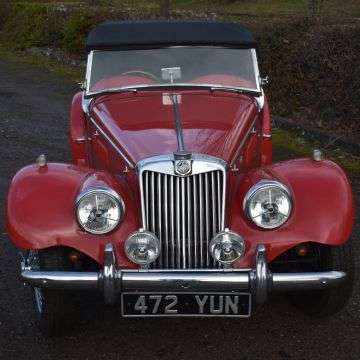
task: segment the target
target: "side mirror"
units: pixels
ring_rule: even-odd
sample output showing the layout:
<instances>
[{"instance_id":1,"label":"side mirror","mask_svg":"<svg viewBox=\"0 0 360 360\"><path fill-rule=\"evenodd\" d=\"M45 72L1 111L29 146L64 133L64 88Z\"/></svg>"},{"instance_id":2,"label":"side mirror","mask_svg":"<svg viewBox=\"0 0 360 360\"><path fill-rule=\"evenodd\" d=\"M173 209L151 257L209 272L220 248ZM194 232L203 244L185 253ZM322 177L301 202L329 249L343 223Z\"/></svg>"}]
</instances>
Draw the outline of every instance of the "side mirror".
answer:
<instances>
[{"instance_id":1,"label":"side mirror","mask_svg":"<svg viewBox=\"0 0 360 360\"><path fill-rule=\"evenodd\" d=\"M266 76L260 79L261 87L264 87L268 85L269 83L269 78L270 77Z\"/></svg>"}]
</instances>

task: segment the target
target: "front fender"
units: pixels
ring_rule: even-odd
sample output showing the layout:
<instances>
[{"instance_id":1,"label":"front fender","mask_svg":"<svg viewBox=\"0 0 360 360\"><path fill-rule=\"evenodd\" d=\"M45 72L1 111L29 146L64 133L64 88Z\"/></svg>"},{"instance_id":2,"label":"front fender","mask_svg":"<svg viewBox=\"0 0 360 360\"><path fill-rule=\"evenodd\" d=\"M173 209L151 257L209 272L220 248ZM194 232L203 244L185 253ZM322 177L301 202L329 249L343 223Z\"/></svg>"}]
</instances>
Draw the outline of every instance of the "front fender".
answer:
<instances>
[{"instance_id":1,"label":"front fender","mask_svg":"<svg viewBox=\"0 0 360 360\"><path fill-rule=\"evenodd\" d=\"M354 218L354 208L352 191L348 180L342 169L332 161L314 161L310 159L299 159L277 163L257 170L246 175L241 182L236 196L231 207L230 228L243 236L246 241L248 248L246 255L236 266L248 266L252 264L257 244L266 244L268 261L272 260L285 251L298 244L312 242L329 245L340 245L347 241L351 235ZM263 230L254 225L246 216L243 209L243 200L250 187L262 179L270 179L280 181L290 189L293 199L293 212L288 222L276 230Z\"/></svg>"},{"instance_id":2,"label":"front fender","mask_svg":"<svg viewBox=\"0 0 360 360\"><path fill-rule=\"evenodd\" d=\"M23 249L41 249L53 246L65 246L74 248L88 255L99 263L103 262L103 249L107 243L112 242L117 249L121 266L128 267L135 267L132 263L128 262L123 250L122 244L131 232L139 228L137 210L134 206L135 202L133 193L127 187L126 182L119 178L115 178L108 173L68 164L49 163L44 168L33 165L28 166L19 171L12 180L8 193L6 213L6 222L8 234L16 246ZM106 235L94 235L83 231L77 223L75 215L74 203L79 193L88 187L94 186L111 187L123 198L126 209L123 221L116 230Z\"/></svg>"}]
</instances>

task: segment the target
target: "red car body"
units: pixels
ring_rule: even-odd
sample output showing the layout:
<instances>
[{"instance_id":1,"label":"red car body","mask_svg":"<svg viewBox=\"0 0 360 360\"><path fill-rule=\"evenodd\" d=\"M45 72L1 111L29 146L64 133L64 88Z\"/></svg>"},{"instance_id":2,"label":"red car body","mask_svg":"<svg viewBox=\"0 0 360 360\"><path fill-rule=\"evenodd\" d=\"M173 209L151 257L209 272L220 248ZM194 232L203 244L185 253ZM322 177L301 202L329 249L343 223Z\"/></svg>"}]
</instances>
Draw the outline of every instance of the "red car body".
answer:
<instances>
[{"instance_id":1,"label":"red car body","mask_svg":"<svg viewBox=\"0 0 360 360\"><path fill-rule=\"evenodd\" d=\"M299 244L311 242L332 245L340 245L348 240L353 224L353 199L349 182L341 167L330 161L317 162L311 159L299 159L272 164L271 124L268 103L258 114L255 100L246 95L231 94L220 91L211 94L207 91L186 91L175 91L182 96L182 111L185 143L190 151L219 157L231 164L236 171L229 171L227 223L231 229L243 234L249 250L246 256L235 264L236 268L252 266L256 246L260 243L267 244L268 260L271 261L285 251ZM126 268L135 268L136 264L129 262L124 253L124 242L130 234L140 227L140 199L138 182L135 171L131 170L104 138L96 134L96 129L87 123L81 104L83 94L79 93L73 99L70 120L70 140L72 151L72 164L49 164L44 168L32 165L21 170L14 178L10 187L7 204L7 226L10 237L20 249L41 249L54 246L64 246L76 249L86 254L102 265L104 245L110 241L116 246L119 266ZM147 157L174 152L177 146L171 107L161 105L162 91L101 96L92 103L90 115L121 149L134 164ZM74 216L74 202L80 190L95 186L105 185L114 189L123 197L127 211L122 224L116 231L108 235L95 235L84 232L79 226ZM249 189L261 179L274 179L286 184L291 190L295 199L293 216L283 227L270 231L259 229L247 219L242 206L245 195ZM243 139L247 139L241 151L237 153ZM144 112L151 115L144 119Z\"/></svg>"},{"instance_id":2,"label":"red car body","mask_svg":"<svg viewBox=\"0 0 360 360\"><path fill-rule=\"evenodd\" d=\"M191 22L117 22L103 24L89 34L88 61L84 90L74 95L70 115L70 140L72 159L70 163L53 163L40 156L36 163L20 170L12 180L7 198L6 221L8 234L15 245L23 251L21 278L32 287L41 331L51 335L74 323L75 303L68 291L92 290L103 291L105 303L115 303L120 296L122 316L251 316L252 299L259 304L264 303L270 291L289 291L294 304L308 314L325 316L341 310L350 296L354 277L353 258L349 241L353 226L354 212L352 191L344 171L332 161L324 160L319 150L314 151L313 157L273 163L271 117L257 63L256 45L250 33L238 24Z\"/></svg>"}]
</instances>

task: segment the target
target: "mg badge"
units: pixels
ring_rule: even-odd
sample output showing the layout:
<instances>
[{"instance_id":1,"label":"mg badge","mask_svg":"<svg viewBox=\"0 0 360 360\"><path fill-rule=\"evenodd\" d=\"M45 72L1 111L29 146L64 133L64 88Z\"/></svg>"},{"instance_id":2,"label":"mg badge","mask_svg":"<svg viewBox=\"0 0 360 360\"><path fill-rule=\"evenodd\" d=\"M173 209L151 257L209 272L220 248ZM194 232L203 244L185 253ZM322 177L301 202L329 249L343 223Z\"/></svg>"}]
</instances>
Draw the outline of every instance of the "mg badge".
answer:
<instances>
[{"instance_id":1,"label":"mg badge","mask_svg":"<svg viewBox=\"0 0 360 360\"><path fill-rule=\"evenodd\" d=\"M192 170L191 160L176 160L175 163L175 173L181 176L185 176L191 174Z\"/></svg>"}]
</instances>

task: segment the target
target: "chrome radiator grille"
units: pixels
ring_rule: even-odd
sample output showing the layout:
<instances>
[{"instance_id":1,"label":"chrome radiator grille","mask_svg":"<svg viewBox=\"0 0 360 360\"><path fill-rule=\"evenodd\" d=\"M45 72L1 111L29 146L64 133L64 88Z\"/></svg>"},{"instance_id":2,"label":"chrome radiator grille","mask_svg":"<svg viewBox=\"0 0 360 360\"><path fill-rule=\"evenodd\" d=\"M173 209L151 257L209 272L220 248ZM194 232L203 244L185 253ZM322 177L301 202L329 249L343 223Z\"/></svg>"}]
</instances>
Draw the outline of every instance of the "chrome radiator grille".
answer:
<instances>
[{"instance_id":1,"label":"chrome radiator grille","mask_svg":"<svg viewBox=\"0 0 360 360\"><path fill-rule=\"evenodd\" d=\"M146 229L156 234L161 243L161 255L152 268L189 269L213 268L218 267L213 260L208 251L208 245L213 235L224 228L225 171L215 170L183 177L159 172L146 170L141 173L142 188L143 224Z\"/></svg>"}]
</instances>

